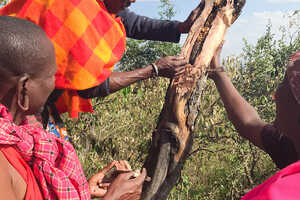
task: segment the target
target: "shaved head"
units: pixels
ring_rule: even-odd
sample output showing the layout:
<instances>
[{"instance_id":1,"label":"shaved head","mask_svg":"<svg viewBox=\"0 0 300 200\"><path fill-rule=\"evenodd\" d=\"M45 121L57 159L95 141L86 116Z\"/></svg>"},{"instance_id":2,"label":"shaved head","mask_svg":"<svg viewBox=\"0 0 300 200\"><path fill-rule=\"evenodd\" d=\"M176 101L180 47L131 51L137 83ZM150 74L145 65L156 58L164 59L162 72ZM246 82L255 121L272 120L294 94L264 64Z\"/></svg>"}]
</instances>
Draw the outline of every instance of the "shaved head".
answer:
<instances>
[{"instance_id":1,"label":"shaved head","mask_svg":"<svg viewBox=\"0 0 300 200\"><path fill-rule=\"evenodd\" d=\"M23 19L6 16L0 16L0 85L0 100L1 104L5 105L11 113L16 124L20 124L24 118L24 116L40 112L50 93L53 91L55 83L55 74L57 69L54 48L51 41L40 27L29 21Z\"/></svg>"},{"instance_id":2,"label":"shaved head","mask_svg":"<svg viewBox=\"0 0 300 200\"><path fill-rule=\"evenodd\" d=\"M51 42L48 38L45 33L40 27L29 21L23 19L6 16L0 16L0 65L1 71L5 71L9 73L9 75L18 76L26 73L27 74L32 77L37 77L42 70L46 70L45 67L50 64L48 63L53 61L55 56L53 52L53 46Z\"/></svg>"}]
</instances>

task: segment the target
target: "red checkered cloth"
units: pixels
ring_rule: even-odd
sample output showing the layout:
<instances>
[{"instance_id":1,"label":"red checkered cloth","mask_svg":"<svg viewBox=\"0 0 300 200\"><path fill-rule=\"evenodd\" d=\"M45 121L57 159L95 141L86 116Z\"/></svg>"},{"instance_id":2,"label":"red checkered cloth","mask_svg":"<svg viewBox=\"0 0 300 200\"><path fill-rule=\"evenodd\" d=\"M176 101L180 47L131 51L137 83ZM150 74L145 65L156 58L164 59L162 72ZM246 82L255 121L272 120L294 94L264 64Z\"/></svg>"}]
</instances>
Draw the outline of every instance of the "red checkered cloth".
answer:
<instances>
[{"instance_id":1,"label":"red checkered cloth","mask_svg":"<svg viewBox=\"0 0 300 200\"><path fill-rule=\"evenodd\" d=\"M0 104L0 145L11 145L18 151L24 160L28 163L32 170L39 185L44 198L47 200L57 199L64 200L81 200L90 199L91 197L88 187L88 184L85 177L78 158L74 149L70 143L64 140L58 138L42 129L42 128L31 126L25 119L22 125L18 126L12 122L12 118L5 107Z\"/></svg>"},{"instance_id":2,"label":"red checkered cloth","mask_svg":"<svg viewBox=\"0 0 300 200\"><path fill-rule=\"evenodd\" d=\"M93 112L90 100L80 98L77 93L77 90L83 90L100 85L110 75L114 65L120 60L125 50L126 40L126 34L125 29L120 19L108 13L103 2L94 0L13 0L8 4L0 9L0 15L9 15L27 19L41 26L53 43L55 48L58 70L55 76L56 80L55 88L60 89L65 89L64 94L60 98L56 105L60 113L69 112L71 117L77 118L79 112Z\"/></svg>"}]
</instances>

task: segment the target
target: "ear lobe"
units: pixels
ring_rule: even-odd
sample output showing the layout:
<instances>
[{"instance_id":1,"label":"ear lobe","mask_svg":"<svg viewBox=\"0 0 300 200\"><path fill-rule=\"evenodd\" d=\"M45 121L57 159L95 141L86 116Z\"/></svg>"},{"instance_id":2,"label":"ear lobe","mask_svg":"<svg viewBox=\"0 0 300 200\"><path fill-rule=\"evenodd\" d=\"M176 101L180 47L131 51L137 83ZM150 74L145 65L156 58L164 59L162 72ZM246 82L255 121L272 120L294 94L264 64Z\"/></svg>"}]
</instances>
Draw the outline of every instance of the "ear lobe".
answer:
<instances>
[{"instance_id":1,"label":"ear lobe","mask_svg":"<svg viewBox=\"0 0 300 200\"><path fill-rule=\"evenodd\" d=\"M25 112L29 110L29 101L28 86L29 76L26 74L25 74L19 79L18 83L17 92L17 103L20 109Z\"/></svg>"}]
</instances>

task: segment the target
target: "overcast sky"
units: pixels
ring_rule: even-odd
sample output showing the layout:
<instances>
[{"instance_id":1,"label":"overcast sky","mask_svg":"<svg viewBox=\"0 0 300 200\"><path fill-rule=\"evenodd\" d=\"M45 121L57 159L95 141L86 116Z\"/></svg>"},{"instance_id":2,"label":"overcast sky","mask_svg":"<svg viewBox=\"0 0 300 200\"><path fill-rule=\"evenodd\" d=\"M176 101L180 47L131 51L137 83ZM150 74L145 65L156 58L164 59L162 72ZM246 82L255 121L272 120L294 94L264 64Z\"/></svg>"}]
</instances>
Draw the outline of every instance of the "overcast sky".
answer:
<instances>
[{"instance_id":1,"label":"overcast sky","mask_svg":"<svg viewBox=\"0 0 300 200\"><path fill-rule=\"evenodd\" d=\"M296 10L300 10L300 0L248 0L243 10L242 14L239 18L229 30L225 38L226 42L223 48L223 56L231 55L232 54L237 55L241 53L243 45L243 38L244 38L251 43L257 42L257 38L263 35L266 26L270 19L273 26L273 32L279 36L279 26L287 24L288 21L286 17L285 17L287 13L291 13ZM139 14L144 15L149 17L158 18L158 7L160 4L160 0L136 0L136 2L129 8ZM183 21L189 14L191 10L197 6L200 0L172 0L175 6L176 11L175 20ZM183 43L186 37L182 37L181 43Z\"/></svg>"}]
</instances>

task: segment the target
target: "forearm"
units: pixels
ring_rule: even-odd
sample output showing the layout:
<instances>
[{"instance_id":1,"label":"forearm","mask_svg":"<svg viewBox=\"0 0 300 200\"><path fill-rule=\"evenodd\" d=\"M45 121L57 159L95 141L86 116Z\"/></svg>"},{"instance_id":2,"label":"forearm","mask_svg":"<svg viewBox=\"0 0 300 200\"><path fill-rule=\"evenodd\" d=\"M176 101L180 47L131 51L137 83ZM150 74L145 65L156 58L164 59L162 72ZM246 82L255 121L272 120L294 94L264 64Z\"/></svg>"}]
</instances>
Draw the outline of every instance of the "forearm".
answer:
<instances>
[{"instance_id":1,"label":"forearm","mask_svg":"<svg viewBox=\"0 0 300 200\"><path fill-rule=\"evenodd\" d=\"M117 200L117 199L114 195L110 194L107 193L102 199L103 200Z\"/></svg>"},{"instance_id":2,"label":"forearm","mask_svg":"<svg viewBox=\"0 0 300 200\"><path fill-rule=\"evenodd\" d=\"M142 68L127 72L112 72L111 76L110 77L110 82L109 86L110 90L110 93L113 93L117 91L130 85L131 84L141 80L147 79L153 76L153 69L151 65L145 66L147 67Z\"/></svg>"},{"instance_id":3,"label":"forearm","mask_svg":"<svg viewBox=\"0 0 300 200\"><path fill-rule=\"evenodd\" d=\"M213 78L220 95L223 102L229 118L234 125L238 132L244 137L251 139L251 135L249 135L253 130L258 125L263 124L258 114L254 108L241 96L237 90L233 85L231 81L225 72L216 72Z\"/></svg>"}]
</instances>

